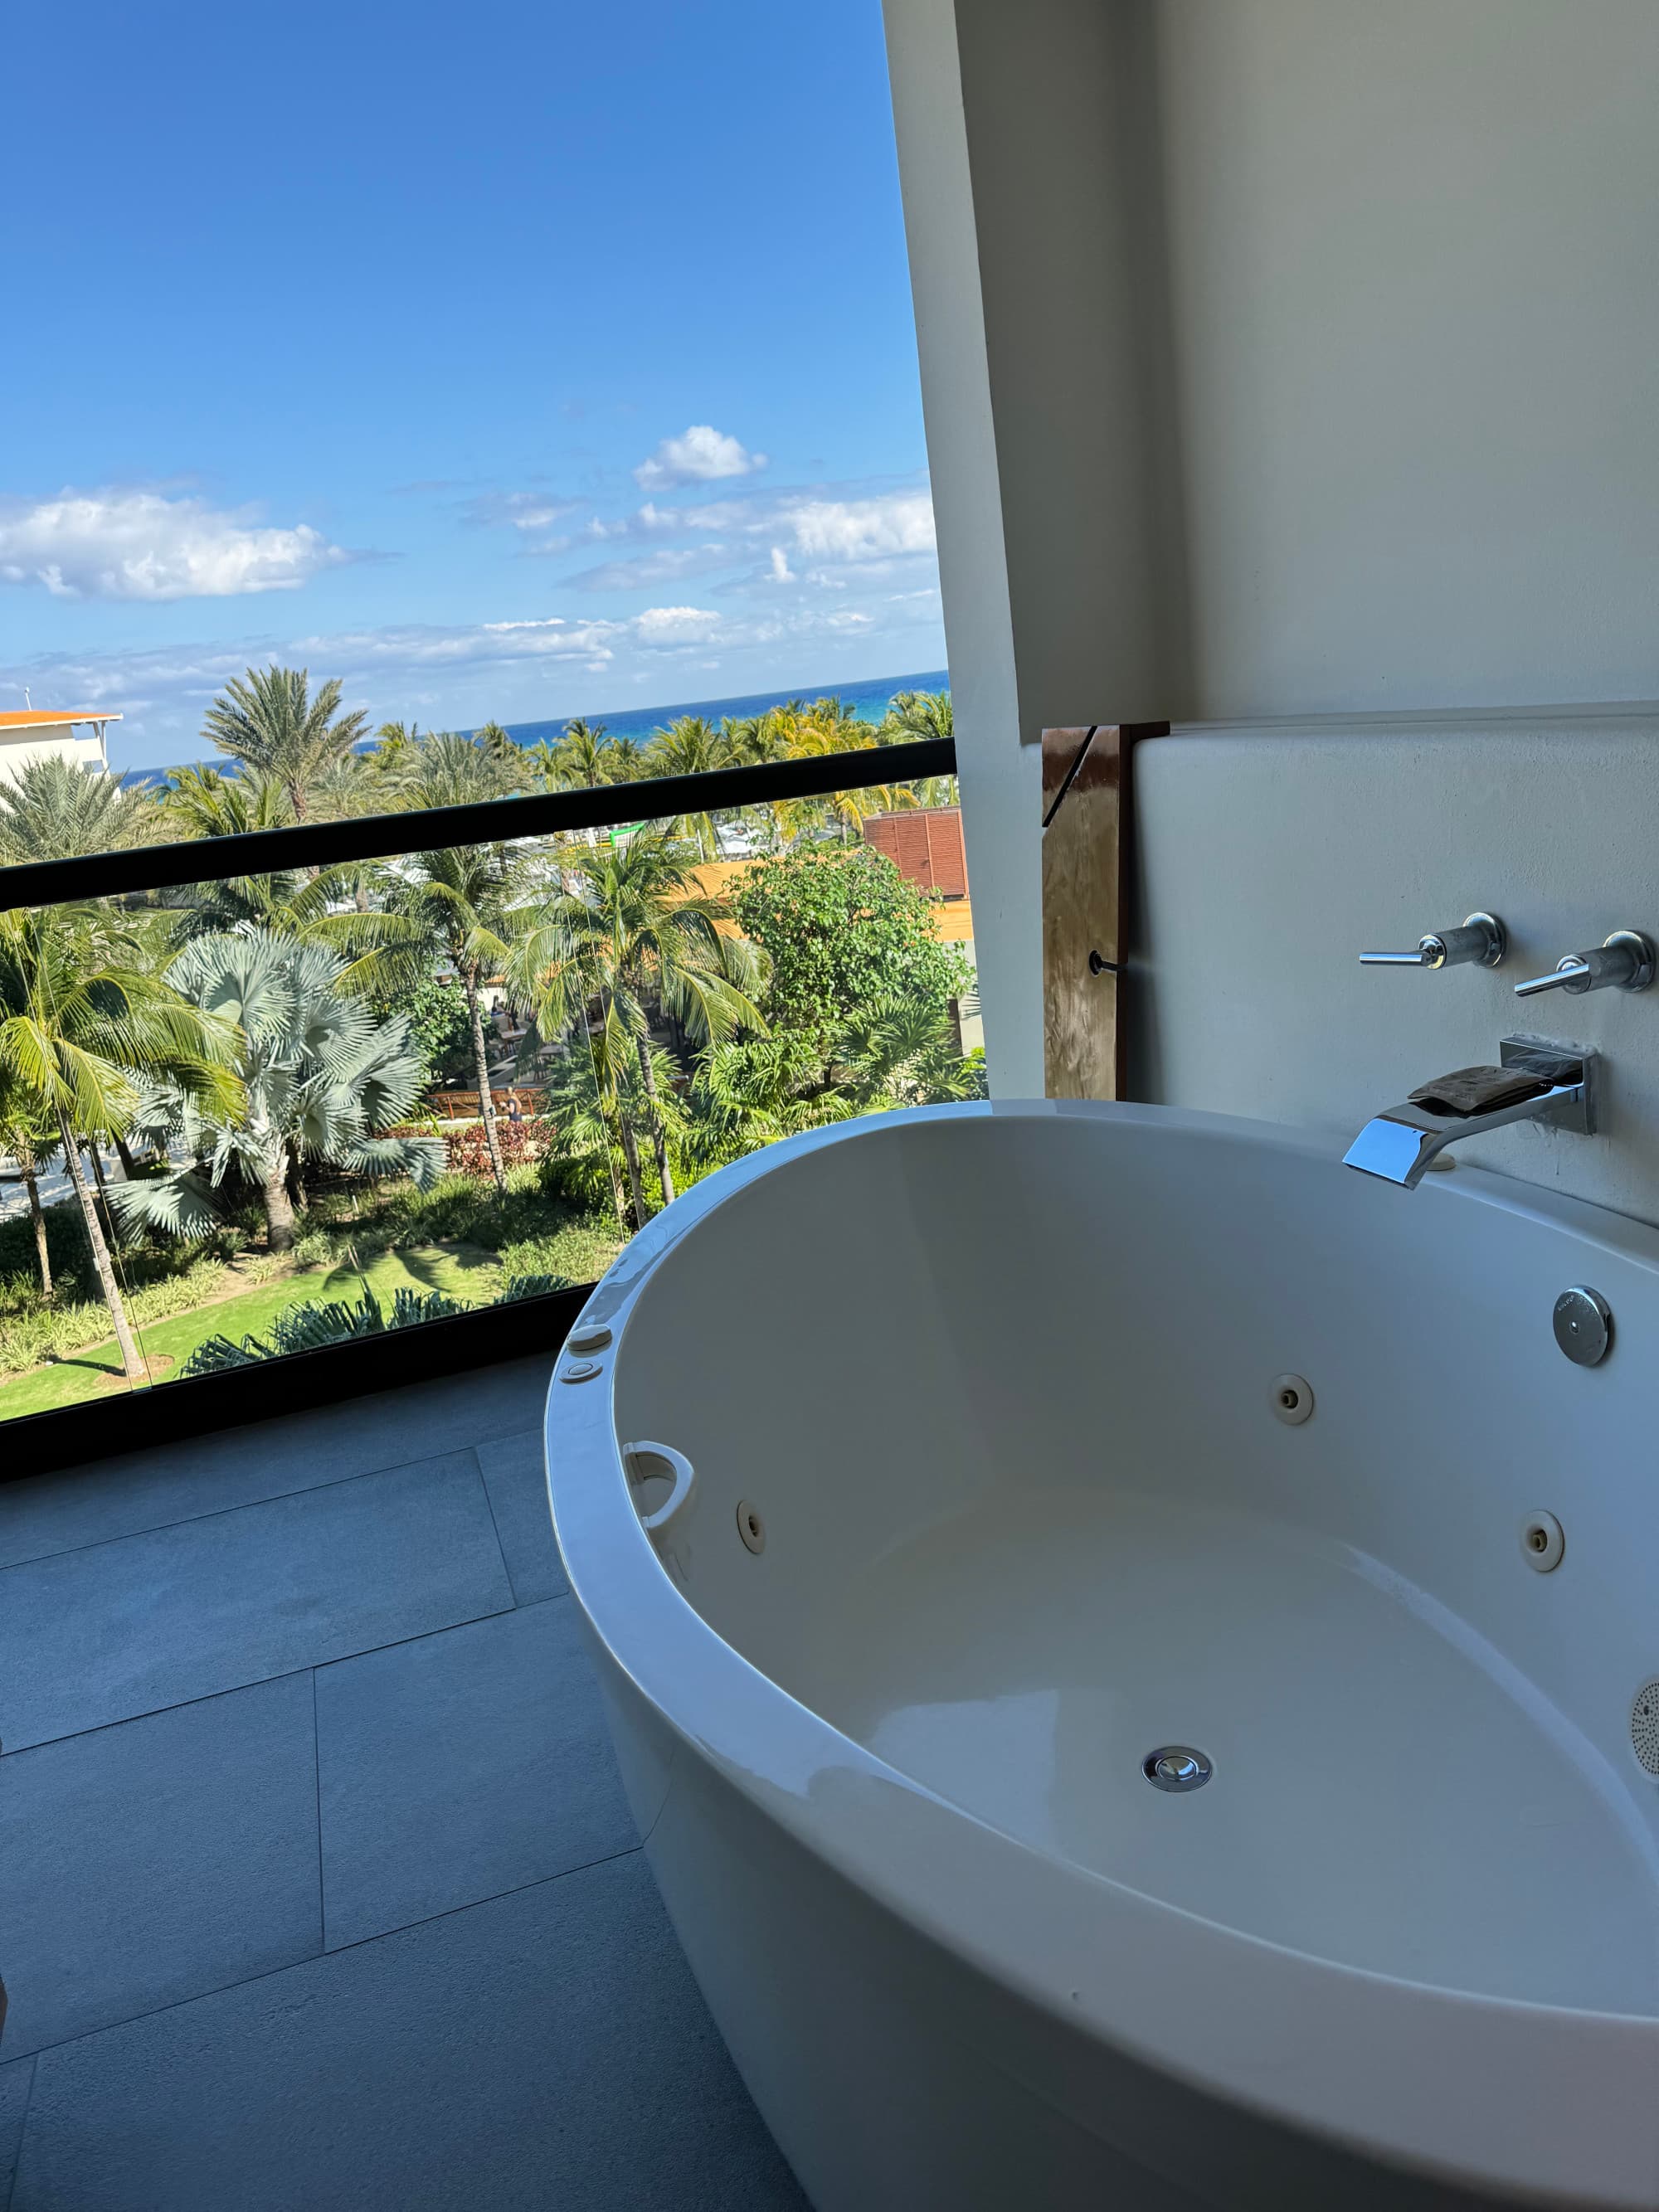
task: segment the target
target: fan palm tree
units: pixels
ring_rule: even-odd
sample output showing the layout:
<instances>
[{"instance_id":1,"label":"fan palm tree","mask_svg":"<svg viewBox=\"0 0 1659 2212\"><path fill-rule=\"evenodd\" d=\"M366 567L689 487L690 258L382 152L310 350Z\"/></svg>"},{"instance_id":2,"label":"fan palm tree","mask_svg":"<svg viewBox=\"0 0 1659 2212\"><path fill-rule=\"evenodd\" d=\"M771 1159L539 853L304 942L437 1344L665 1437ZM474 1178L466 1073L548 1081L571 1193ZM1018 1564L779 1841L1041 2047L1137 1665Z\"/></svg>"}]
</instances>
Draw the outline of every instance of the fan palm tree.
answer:
<instances>
[{"instance_id":1,"label":"fan palm tree","mask_svg":"<svg viewBox=\"0 0 1659 2212\"><path fill-rule=\"evenodd\" d=\"M111 1197L125 1221L193 1238L206 1235L222 1220L244 1179L262 1191L270 1250L285 1252L294 1243L293 1182L308 1161L322 1161L367 1176L409 1175L422 1188L441 1171L447 1154L441 1139L376 1133L410 1112L424 1079L424 1064L410 1043L407 1017L377 1020L362 1001L342 988L342 963L324 949L257 927L196 938L167 969L167 983L206 1017L234 1028L240 1097L232 1112L218 1103L199 1103L176 1081L152 1085L133 1115L133 1127L166 1151L180 1138L190 1164L114 1187Z\"/></svg>"},{"instance_id":2,"label":"fan palm tree","mask_svg":"<svg viewBox=\"0 0 1659 2212\"><path fill-rule=\"evenodd\" d=\"M0 781L0 866L79 857L131 846L151 834L158 810L150 796L101 771L84 769L58 756L46 756L27 762L12 781Z\"/></svg>"},{"instance_id":3,"label":"fan palm tree","mask_svg":"<svg viewBox=\"0 0 1659 2212\"><path fill-rule=\"evenodd\" d=\"M107 1240L81 1161L77 1139L116 1134L129 1127L148 1084L170 1079L183 1095L222 1113L236 1111L240 1087L229 1063L234 1036L229 1024L190 1004L161 978L135 919L98 906L79 904L0 914L0 1083L20 1111L56 1129L82 1216L95 1269L129 1382L142 1382L147 1376L121 1297Z\"/></svg>"},{"instance_id":4,"label":"fan palm tree","mask_svg":"<svg viewBox=\"0 0 1659 2212\"><path fill-rule=\"evenodd\" d=\"M239 927L258 927L336 951L346 963L340 988L356 994L392 990L405 978L398 957L417 937L402 919L371 907L371 895L385 874L374 863L343 863L313 872L300 869L223 878L177 887L163 896L174 913L174 937L182 940ZM206 766L176 770L163 808L191 836L233 836L288 824L291 818L287 793L276 778L264 775L228 775Z\"/></svg>"},{"instance_id":5,"label":"fan palm tree","mask_svg":"<svg viewBox=\"0 0 1659 2212\"><path fill-rule=\"evenodd\" d=\"M311 697L307 672L272 665L262 671L247 670L245 679L233 679L207 711L203 732L221 750L254 771L274 776L281 782L296 821L306 819L309 790L325 769L350 751L364 735L368 718L362 711L340 712L342 685L337 678L325 682Z\"/></svg>"},{"instance_id":6,"label":"fan palm tree","mask_svg":"<svg viewBox=\"0 0 1659 2212\"><path fill-rule=\"evenodd\" d=\"M590 851L574 848L560 891L542 905L514 947L508 980L519 1000L534 1011L538 1035L550 1039L579 1026L585 1030L602 1099L616 1115L638 1224L647 1218L635 1134L626 1100L625 1063L631 1059L637 1069L665 1205L672 1203L675 1191L658 1073L649 1040L647 1000L653 998L676 1018L694 1042L717 1041L744 1027L762 1035L767 1027L752 999L762 980L761 956L744 938L723 933L718 925L731 919L726 902L702 893L692 875L696 858L665 830L656 826L617 844Z\"/></svg>"}]
</instances>

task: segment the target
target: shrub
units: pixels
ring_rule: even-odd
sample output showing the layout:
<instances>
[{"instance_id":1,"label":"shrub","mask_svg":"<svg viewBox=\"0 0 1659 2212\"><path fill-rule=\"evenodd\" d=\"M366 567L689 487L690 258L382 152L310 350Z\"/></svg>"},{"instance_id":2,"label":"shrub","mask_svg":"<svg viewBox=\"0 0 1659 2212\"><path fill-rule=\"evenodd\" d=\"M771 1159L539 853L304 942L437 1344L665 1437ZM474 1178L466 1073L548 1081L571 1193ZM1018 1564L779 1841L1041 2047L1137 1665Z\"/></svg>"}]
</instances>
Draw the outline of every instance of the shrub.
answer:
<instances>
[{"instance_id":1,"label":"shrub","mask_svg":"<svg viewBox=\"0 0 1659 2212\"><path fill-rule=\"evenodd\" d=\"M547 1152L553 1140L553 1127L544 1119L532 1118L516 1123L497 1115L496 1135L503 1166L508 1170L532 1163ZM445 1132L448 1171L477 1178L493 1176L483 1122L480 1120Z\"/></svg>"}]
</instances>

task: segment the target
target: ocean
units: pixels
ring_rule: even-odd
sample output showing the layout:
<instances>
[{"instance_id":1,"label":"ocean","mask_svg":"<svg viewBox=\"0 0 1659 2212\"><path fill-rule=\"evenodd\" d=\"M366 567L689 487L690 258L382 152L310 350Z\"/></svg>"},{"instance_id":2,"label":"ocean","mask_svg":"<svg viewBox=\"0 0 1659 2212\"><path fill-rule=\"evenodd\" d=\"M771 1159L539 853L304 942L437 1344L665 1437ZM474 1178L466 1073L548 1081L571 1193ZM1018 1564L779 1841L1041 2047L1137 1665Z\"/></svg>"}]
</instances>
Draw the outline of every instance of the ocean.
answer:
<instances>
[{"instance_id":1,"label":"ocean","mask_svg":"<svg viewBox=\"0 0 1659 2212\"><path fill-rule=\"evenodd\" d=\"M934 692L949 690L949 671L938 671L840 684L800 685L758 694L593 714L585 718L592 724L602 724L611 738L630 737L641 742L668 722L685 715L699 715L712 722L756 715L793 698L811 699L834 695L866 719L879 723L894 696L904 691ZM573 716L504 725L516 743L528 747L543 739L557 742ZM170 770L162 766L127 769L124 781L136 787L166 784ZM365 740L356 750L372 750L373 740ZM222 764L216 757L197 766Z\"/></svg>"},{"instance_id":2,"label":"ocean","mask_svg":"<svg viewBox=\"0 0 1659 2212\"><path fill-rule=\"evenodd\" d=\"M947 670L848 684L802 684L759 694L592 714L585 717L591 724L603 725L610 737L645 740L653 732L681 716L700 716L713 723L756 715L793 698L812 699L833 695L866 719L879 723L894 696L904 691L938 692L950 688ZM572 716L553 720L505 725L514 740L525 746L560 738Z\"/></svg>"}]
</instances>

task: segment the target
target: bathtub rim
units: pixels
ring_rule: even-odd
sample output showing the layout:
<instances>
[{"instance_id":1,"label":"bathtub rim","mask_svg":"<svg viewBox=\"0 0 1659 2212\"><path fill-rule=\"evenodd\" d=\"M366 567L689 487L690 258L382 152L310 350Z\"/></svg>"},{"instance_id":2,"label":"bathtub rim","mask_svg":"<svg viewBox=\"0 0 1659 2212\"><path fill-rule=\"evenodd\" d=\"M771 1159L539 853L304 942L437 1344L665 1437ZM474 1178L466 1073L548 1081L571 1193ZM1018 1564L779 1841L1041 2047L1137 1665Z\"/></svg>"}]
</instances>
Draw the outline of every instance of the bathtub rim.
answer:
<instances>
[{"instance_id":1,"label":"bathtub rim","mask_svg":"<svg viewBox=\"0 0 1659 2212\"><path fill-rule=\"evenodd\" d=\"M611 1662L687 1750L857 1889L1051 2018L1197 2089L1398 2168L1533 2202L1635 2207L1659 2203L1659 2118L1641 2131L1659 2058L1659 2017L1570 2008L1406 1980L1307 1954L1212 1922L1006 1835L878 1759L761 1673L697 1613L665 1571L635 1510L622 1467L613 1389L634 1308L662 1259L738 1191L827 1146L877 1141L933 1121L1076 1119L1267 1149L1327 1168L1340 1162L1339 1140L1284 1125L1142 1104L1046 1100L979 1102L872 1116L780 1141L696 1186L633 1239L595 1290L582 1318L611 1327L599 1377L577 1389L550 1382L544 1435L550 1507L572 1593ZM1659 1274L1659 1231L1626 1217L1485 1170L1465 1169L1395 1203L1495 1205ZM1089 1930L1090 1956L1079 1959L1078 1929Z\"/></svg>"}]
</instances>

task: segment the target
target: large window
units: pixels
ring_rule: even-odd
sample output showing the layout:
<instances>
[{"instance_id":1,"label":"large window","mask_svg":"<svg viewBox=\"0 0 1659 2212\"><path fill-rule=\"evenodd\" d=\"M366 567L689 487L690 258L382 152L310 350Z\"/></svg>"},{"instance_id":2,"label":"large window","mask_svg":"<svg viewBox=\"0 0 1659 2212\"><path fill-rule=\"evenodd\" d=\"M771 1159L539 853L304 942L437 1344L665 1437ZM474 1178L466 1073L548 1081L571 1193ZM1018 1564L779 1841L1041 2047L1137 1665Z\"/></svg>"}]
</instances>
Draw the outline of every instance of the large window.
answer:
<instances>
[{"instance_id":1,"label":"large window","mask_svg":"<svg viewBox=\"0 0 1659 2212\"><path fill-rule=\"evenodd\" d=\"M591 817L542 832L450 841L453 811L351 818L273 835L292 866L232 863L246 838L158 850L153 838L198 802L174 790L125 849L79 866L79 895L0 911L0 1014L9 1042L0 1116L8 1158L0 1227L0 1421L547 1296L596 1279L640 1224L720 1167L780 1138L857 1115L982 1094L971 920L954 777L911 775L913 731L864 725L860 750L521 800L494 798L485 750L461 738L434 746L425 795L483 808L514 830L527 805ZM167 884L158 876L195 855L243 872ZM927 757L948 771L951 746L934 738ZM328 858L328 844L396 848Z\"/></svg>"}]
</instances>

